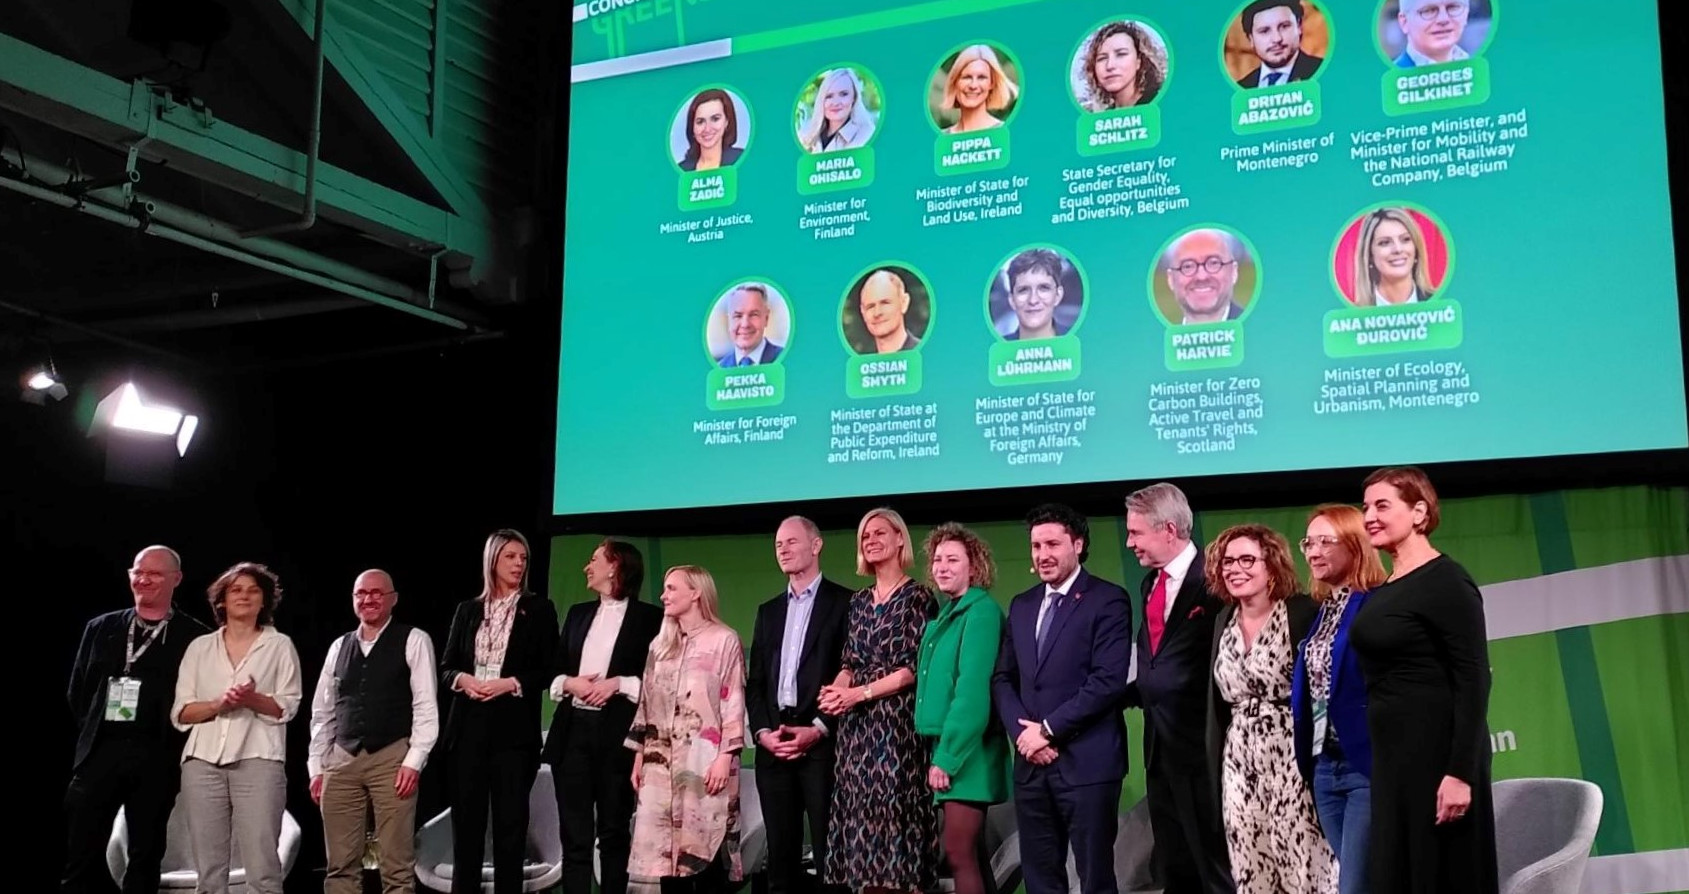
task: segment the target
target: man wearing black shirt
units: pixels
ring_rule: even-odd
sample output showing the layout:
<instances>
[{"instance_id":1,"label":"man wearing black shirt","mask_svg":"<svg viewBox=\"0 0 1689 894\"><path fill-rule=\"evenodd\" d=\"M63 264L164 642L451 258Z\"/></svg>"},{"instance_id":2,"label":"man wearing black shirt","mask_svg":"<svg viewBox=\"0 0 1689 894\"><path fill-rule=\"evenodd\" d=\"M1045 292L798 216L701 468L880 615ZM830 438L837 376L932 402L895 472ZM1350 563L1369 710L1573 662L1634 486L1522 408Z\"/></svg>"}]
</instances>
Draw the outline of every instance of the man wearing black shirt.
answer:
<instances>
[{"instance_id":1,"label":"man wearing black shirt","mask_svg":"<svg viewBox=\"0 0 1689 894\"><path fill-rule=\"evenodd\" d=\"M104 853L118 809L125 810L129 839L123 894L153 894L158 891L166 828L179 788L179 762L186 736L170 723L169 713L182 656L190 641L210 631L196 619L172 610L173 593L182 580L180 557L166 546L150 546L138 553L128 574L135 607L99 615L86 624L68 686L68 702L78 728L71 781L66 792L67 857L60 889L67 894L111 890Z\"/></svg>"}]
</instances>

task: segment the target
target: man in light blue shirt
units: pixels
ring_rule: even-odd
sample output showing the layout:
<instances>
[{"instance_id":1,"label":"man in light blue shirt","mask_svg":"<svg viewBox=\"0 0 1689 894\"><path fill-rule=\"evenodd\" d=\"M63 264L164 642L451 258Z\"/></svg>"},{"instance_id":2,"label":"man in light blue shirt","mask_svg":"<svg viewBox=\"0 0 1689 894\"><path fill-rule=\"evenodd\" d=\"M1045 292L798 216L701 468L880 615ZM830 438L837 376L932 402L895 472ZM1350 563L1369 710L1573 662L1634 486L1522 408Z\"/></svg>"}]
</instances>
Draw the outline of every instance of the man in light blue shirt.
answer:
<instances>
[{"instance_id":1,"label":"man in light blue shirt","mask_svg":"<svg viewBox=\"0 0 1689 894\"><path fill-rule=\"evenodd\" d=\"M809 890L812 881L801 865L806 816L816 866L824 865L833 779L834 756L831 731L818 713L818 692L838 675L849 615L851 591L821 576L819 561L823 540L814 522L796 515L783 521L775 535L775 557L788 582L785 589L759 607L751 648L746 695L748 718L756 740L756 783L768 837L768 889L771 894Z\"/></svg>"}]
</instances>

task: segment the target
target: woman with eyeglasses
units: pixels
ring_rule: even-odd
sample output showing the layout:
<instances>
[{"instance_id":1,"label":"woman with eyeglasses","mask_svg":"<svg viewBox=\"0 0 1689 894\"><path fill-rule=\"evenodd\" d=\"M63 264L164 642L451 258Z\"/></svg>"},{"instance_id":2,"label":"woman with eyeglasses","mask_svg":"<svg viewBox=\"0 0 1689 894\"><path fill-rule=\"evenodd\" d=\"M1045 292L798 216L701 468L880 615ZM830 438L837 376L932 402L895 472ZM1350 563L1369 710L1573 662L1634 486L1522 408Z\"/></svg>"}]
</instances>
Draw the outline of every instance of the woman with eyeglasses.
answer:
<instances>
[{"instance_id":1,"label":"woman with eyeglasses","mask_svg":"<svg viewBox=\"0 0 1689 894\"><path fill-rule=\"evenodd\" d=\"M1291 707L1292 672L1298 645L1307 635L1317 609L1311 599L1296 592L1297 580L1288 544L1279 533L1256 523L1229 527L1205 550L1205 579L1222 582L1218 589L1224 604L1215 625L1207 743L1236 889L1239 894L1336 894L1337 864L1331 848L1319 830L1311 790L1296 768Z\"/></svg>"},{"instance_id":2,"label":"woman with eyeglasses","mask_svg":"<svg viewBox=\"0 0 1689 894\"><path fill-rule=\"evenodd\" d=\"M1367 722L1372 751L1369 879L1372 894L1491 894L1499 890L1495 833L1490 785L1491 749L1486 721L1490 676L1484 608L1479 590L1463 567L1433 547L1428 536L1438 528L1440 513L1436 492L1422 470L1410 467L1379 469L1366 479L1363 508L1369 542L1392 557L1391 575L1371 595L1354 620L1351 640L1367 682Z\"/></svg>"},{"instance_id":3,"label":"woman with eyeglasses","mask_svg":"<svg viewBox=\"0 0 1689 894\"><path fill-rule=\"evenodd\" d=\"M1291 693L1297 763L1304 779L1311 781L1322 830L1340 860L1339 894L1367 893L1367 846L1370 816L1371 745L1366 725L1366 686L1355 651L1349 648L1352 622L1373 589L1384 581L1385 571L1367 536L1361 511L1351 506L1328 504L1313 511L1300 546L1310 569L1310 594L1320 607L1311 632L1297 653Z\"/></svg>"}]
</instances>

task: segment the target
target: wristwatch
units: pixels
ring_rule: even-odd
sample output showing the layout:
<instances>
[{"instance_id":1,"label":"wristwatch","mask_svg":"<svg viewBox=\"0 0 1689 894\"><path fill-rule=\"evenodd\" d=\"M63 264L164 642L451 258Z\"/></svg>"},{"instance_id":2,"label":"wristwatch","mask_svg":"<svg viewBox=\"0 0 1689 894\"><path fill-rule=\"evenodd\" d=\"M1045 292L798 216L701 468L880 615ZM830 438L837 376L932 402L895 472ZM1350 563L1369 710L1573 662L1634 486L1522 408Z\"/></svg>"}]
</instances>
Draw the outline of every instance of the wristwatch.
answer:
<instances>
[{"instance_id":1,"label":"wristwatch","mask_svg":"<svg viewBox=\"0 0 1689 894\"><path fill-rule=\"evenodd\" d=\"M1043 734L1052 744L1054 740L1054 735L1047 721L1040 721L1040 727Z\"/></svg>"}]
</instances>

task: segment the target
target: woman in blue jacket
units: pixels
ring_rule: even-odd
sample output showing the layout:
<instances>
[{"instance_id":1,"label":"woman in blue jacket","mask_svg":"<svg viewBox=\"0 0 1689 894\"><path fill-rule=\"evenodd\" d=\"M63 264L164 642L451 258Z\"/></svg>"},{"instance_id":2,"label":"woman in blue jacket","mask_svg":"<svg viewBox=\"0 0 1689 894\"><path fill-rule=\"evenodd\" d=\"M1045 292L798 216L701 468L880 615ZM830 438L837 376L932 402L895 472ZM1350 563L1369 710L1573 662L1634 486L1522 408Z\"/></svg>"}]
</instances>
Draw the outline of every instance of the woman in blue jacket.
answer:
<instances>
[{"instance_id":1,"label":"woman in blue jacket","mask_svg":"<svg viewBox=\"0 0 1689 894\"><path fill-rule=\"evenodd\" d=\"M1370 814L1371 749L1366 716L1366 687L1356 654L1348 647L1350 626L1370 593L1387 577L1378 554L1367 536L1362 512L1349 505L1324 505L1313 511L1301 547L1310 569L1310 592L1321 607L1311 632L1298 651L1292 682L1292 702L1297 760L1303 776L1311 781L1322 829L1339 859L1339 894L1364 894L1368 889L1366 876Z\"/></svg>"}]
</instances>

